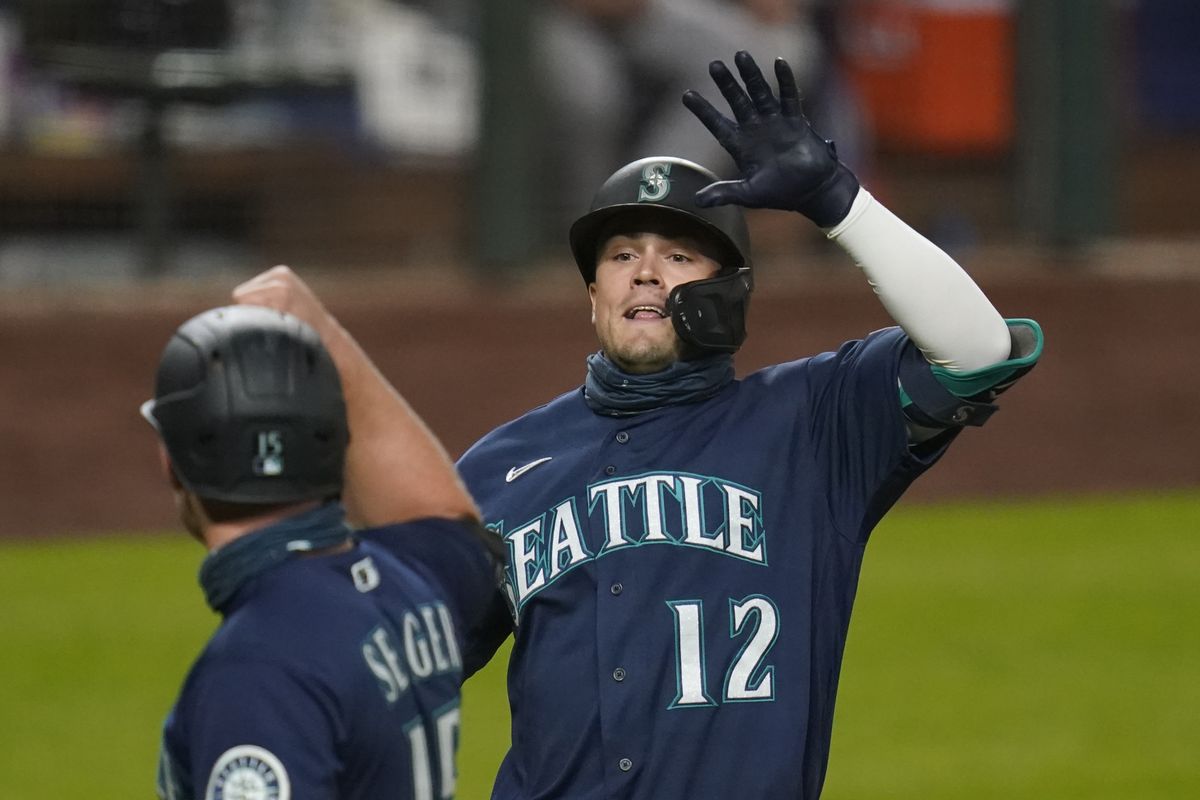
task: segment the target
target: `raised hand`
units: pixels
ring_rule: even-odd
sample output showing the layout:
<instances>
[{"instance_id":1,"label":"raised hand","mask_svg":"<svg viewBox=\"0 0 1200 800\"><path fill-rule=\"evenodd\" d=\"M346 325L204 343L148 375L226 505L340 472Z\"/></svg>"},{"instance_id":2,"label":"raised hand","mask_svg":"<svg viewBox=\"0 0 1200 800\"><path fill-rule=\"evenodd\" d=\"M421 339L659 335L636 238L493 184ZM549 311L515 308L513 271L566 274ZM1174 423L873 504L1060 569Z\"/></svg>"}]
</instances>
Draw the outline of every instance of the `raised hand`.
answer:
<instances>
[{"instance_id":1,"label":"raised hand","mask_svg":"<svg viewBox=\"0 0 1200 800\"><path fill-rule=\"evenodd\" d=\"M792 71L784 59L775 59L774 70L779 89L778 99L748 51L739 51L734 58L744 89L721 60L710 63L710 75L732 111L734 119L727 118L699 93L691 89L683 94L683 102L733 158L741 174L741 179L714 183L696 193L696 203L703 207L732 203L751 208L770 208L800 212L821 227L832 227L844 219L860 187L857 178L837 157L835 145L816 134L803 112L799 92Z\"/></svg>"},{"instance_id":2,"label":"raised hand","mask_svg":"<svg viewBox=\"0 0 1200 800\"><path fill-rule=\"evenodd\" d=\"M263 306L291 314L306 322L320 333L323 339L327 339L326 334L330 327L335 324L332 317L312 289L293 271L288 266L280 265L263 272L236 287L231 294L234 303Z\"/></svg>"}]
</instances>

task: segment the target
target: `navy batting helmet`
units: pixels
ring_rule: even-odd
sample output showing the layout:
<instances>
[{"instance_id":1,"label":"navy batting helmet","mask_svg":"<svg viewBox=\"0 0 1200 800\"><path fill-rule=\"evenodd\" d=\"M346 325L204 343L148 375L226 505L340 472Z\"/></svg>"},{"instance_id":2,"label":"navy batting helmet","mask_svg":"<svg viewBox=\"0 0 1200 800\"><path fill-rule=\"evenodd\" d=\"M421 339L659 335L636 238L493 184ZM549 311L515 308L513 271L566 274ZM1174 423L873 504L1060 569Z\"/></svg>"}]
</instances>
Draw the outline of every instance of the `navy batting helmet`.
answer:
<instances>
[{"instance_id":1,"label":"navy batting helmet","mask_svg":"<svg viewBox=\"0 0 1200 800\"><path fill-rule=\"evenodd\" d=\"M627 164L610 176L596 193L589 212L575 221L569 232L571 250L586 284L594 281L601 236L627 214L635 219L655 214L692 226L715 250L722 271L714 278L682 284L673 289L667 303L673 326L681 339L705 351L734 352L745 339L745 317L753 285L749 235L742 208L732 204L703 209L695 204L695 192L719 180L715 174L696 163L675 157L648 157Z\"/></svg>"},{"instance_id":2,"label":"navy batting helmet","mask_svg":"<svg viewBox=\"0 0 1200 800\"><path fill-rule=\"evenodd\" d=\"M158 367L154 398L143 405L142 412L159 432L181 484L201 498L244 504L279 504L332 497L341 493L345 452L349 438L344 401L338 372L315 331L301 320L281 312L254 306L232 306L206 311L183 324L167 344Z\"/></svg>"}]
</instances>

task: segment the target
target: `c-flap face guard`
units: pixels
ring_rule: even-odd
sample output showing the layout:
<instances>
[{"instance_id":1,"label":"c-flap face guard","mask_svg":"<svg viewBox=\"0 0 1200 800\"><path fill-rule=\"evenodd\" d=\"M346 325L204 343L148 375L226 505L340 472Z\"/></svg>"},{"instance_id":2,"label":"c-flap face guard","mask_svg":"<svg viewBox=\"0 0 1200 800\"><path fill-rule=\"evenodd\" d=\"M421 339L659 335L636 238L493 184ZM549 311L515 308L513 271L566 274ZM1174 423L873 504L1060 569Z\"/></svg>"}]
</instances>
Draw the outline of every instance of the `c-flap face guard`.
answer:
<instances>
[{"instance_id":1,"label":"c-flap face guard","mask_svg":"<svg viewBox=\"0 0 1200 800\"><path fill-rule=\"evenodd\" d=\"M686 343L706 351L733 353L740 347L746 338L745 320L749 298L753 288L753 278L749 267L742 267L735 271L707 279L685 283L675 287L668 297L667 308L677 335Z\"/></svg>"}]
</instances>

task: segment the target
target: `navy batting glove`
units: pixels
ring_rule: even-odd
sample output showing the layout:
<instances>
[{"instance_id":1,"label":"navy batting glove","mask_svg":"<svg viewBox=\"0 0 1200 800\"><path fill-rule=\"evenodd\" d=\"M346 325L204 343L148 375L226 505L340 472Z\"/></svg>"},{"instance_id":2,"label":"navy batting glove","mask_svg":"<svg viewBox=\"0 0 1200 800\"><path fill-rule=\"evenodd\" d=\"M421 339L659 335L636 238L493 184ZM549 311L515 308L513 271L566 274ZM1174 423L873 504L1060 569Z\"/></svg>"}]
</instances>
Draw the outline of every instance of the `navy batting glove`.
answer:
<instances>
[{"instance_id":1,"label":"navy batting glove","mask_svg":"<svg viewBox=\"0 0 1200 800\"><path fill-rule=\"evenodd\" d=\"M773 63L779 90L778 100L748 51L738 51L734 60L745 86L744 90L721 60L710 63L710 75L733 112L734 121L724 116L697 92L690 90L683 95L683 102L732 156L743 178L711 184L695 194L696 204L702 207L731 204L752 208L768 208L797 211L824 228L835 226L846 217L860 186L854 174L838 160L834 143L823 139L815 132L802 110L798 88L790 67L781 57Z\"/></svg>"}]
</instances>

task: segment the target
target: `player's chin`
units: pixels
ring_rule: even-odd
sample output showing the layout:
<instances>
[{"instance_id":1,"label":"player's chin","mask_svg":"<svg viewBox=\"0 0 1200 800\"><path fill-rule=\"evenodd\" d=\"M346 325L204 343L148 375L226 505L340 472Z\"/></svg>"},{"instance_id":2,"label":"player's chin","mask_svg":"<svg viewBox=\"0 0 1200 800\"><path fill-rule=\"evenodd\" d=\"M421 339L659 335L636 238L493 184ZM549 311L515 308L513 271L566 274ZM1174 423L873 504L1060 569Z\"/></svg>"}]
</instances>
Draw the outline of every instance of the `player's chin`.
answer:
<instances>
[{"instance_id":1,"label":"player's chin","mask_svg":"<svg viewBox=\"0 0 1200 800\"><path fill-rule=\"evenodd\" d=\"M669 337L654 337L640 336L613 343L604 349L611 360L627 372L641 374L657 372L665 369L679 359L679 341L673 334Z\"/></svg>"}]
</instances>

